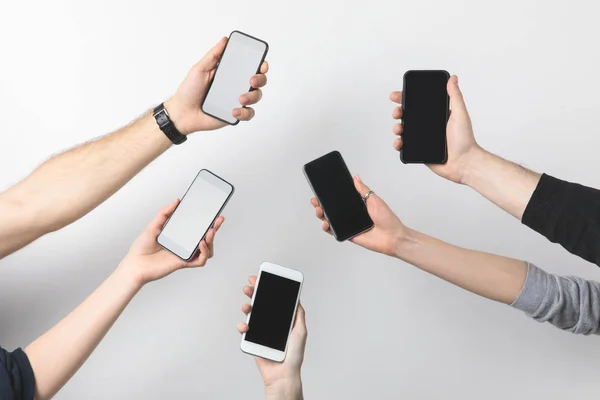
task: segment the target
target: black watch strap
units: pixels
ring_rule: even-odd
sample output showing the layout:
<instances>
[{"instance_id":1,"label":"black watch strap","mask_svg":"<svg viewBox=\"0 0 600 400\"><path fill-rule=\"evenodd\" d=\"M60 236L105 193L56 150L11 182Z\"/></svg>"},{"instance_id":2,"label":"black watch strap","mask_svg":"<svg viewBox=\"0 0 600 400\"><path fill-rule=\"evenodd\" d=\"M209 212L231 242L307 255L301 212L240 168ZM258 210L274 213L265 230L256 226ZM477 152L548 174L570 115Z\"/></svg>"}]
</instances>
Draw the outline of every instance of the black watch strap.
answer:
<instances>
[{"instance_id":1,"label":"black watch strap","mask_svg":"<svg viewBox=\"0 0 600 400\"><path fill-rule=\"evenodd\" d=\"M160 128L165 134L175 145L179 145L187 140L187 137L179 132L171 120L167 111L164 106L164 103L162 103L154 109L153 114L156 121Z\"/></svg>"}]
</instances>

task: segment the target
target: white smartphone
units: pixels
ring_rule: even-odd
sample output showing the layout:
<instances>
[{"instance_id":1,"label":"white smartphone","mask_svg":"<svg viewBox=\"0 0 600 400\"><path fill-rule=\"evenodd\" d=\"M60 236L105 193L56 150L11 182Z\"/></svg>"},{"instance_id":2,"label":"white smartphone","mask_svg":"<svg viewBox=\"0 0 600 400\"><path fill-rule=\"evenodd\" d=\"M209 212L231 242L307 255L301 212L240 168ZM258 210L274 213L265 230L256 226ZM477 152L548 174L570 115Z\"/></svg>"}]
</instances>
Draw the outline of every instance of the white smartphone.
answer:
<instances>
[{"instance_id":1,"label":"white smartphone","mask_svg":"<svg viewBox=\"0 0 600 400\"><path fill-rule=\"evenodd\" d=\"M222 56L216 70L213 80L210 85L206 96L202 104L202 111L206 114L231 125L235 125L240 121L231 115L234 108L240 108L239 97L250 90L250 78L259 72L261 66L264 61L269 48L267 43L244 33L234 30L230 35Z\"/></svg>"},{"instance_id":2,"label":"white smartphone","mask_svg":"<svg viewBox=\"0 0 600 400\"><path fill-rule=\"evenodd\" d=\"M249 330L242 335L241 348L243 352L278 362L285 361L288 338L292 329L303 283L303 276L301 272L268 262L264 262L260 267L252 299L252 309L247 319Z\"/></svg>"},{"instance_id":3,"label":"white smartphone","mask_svg":"<svg viewBox=\"0 0 600 400\"><path fill-rule=\"evenodd\" d=\"M182 198L178 206L166 223L157 238L157 243L185 261L190 261L197 252L199 244L222 211L234 192L234 186L206 169L202 169L191 184Z\"/></svg>"}]
</instances>

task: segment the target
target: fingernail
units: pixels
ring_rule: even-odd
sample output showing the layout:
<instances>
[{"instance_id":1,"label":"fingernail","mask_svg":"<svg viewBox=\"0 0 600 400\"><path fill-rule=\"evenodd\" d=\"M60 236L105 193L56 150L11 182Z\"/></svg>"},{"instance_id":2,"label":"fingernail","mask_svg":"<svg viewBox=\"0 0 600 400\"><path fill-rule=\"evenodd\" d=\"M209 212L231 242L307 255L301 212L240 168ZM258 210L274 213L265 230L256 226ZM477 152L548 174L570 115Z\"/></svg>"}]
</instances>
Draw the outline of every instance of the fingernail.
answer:
<instances>
[{"instance_id":1,"label":"fingernail","mask_svg":"<svg viewBox=\"0 0 600 400\"><path fill-rule=\"evenodd\" d=\"M241 116L242 113L241 110L237 109L236 108L233 112L233 116L237 117Z\"/></svg>"},{"instance_id":2,"label":"fingernail","mask_svg":"<svg viewBox=\"0 0 600 400\"><path fill-rule=\"evenodd\" d=\"M362 181L359 175L356 175L356 179L360 182L362 182Z\"/></svg>"}]
</instances>

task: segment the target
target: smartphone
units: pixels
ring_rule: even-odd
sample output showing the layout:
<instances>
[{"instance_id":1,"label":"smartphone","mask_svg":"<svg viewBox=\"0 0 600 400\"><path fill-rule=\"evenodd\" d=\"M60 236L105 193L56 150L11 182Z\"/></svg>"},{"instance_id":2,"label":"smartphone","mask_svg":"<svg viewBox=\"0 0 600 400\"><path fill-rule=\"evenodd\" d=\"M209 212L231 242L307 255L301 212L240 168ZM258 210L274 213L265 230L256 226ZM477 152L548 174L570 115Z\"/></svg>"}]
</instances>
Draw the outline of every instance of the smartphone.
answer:
<instances>
[{"instance_id":1,"label":"smartphone","mask_svg":"<svg viewBox=\"0 0 600 400\"><path fill-rule=\"evenodd\" d=\"M404 163L444 164L447 159L447 152L446 129L450 112L449 107L449 97L447 91L447 84L450 77L449 72L442 70L411 70L404 73L403 86L403 99L402 103L403 111L403 146L400 152L400 159Z\"/></svg>"},{"instance_id":2,"label":"smartphone","mask_svg":"<svg viewBox=\"0 0 600 400\"><path fill-rule=\"evenodd\" d=\"M239 121L232 114L233 109L240 107L239 97L251 89L250 82L251 77L259 72L261 66L265 59L269 47L266 42L238 31L233 31L230 35L223 54L215 72L215 74L201 107L204 113L231 125L236 125Z\"/></svg>"},{"instance_id":3,"label":"smartphone","mask_svg":"<svg viewBox=\"0 0 600 400\"><path fill-rule=\"evenodd\" d=\"M325 217L329 223L334 237L339 241L347 240L373 227L373 222L368 213L366 205L361 196L357 191L354 185L353 179L339 151L334 151L308 163L304 167L304 173L324 212Z\"/></svg>"},{"instance_id":4,"label":"smartphone","mask_svg":"<svg viewBox=\"0 0 600 400\"><path fill-rule=\"evenodd\" d=\"M199 244L222 211L234 192L234 186L206 169L202 169L191 184L182 198L179 204L164 226L157 239L159 245L186 261L190 261L196 254Z\"/></svg>"},{"instance_id":5,"label":"smartphone","mask_svg":"<svg viewBox=\"0 0 600 400\"><path fill-rule=\"evenodd\" d=\"M243 352L278 362L284 361L286 354L287 344L294 322L303 282L303 276L301 272L268 262L264 262L260 267L251 303L252 309L248 316L247 321L249 328L247 332L243 334L240 348Z\"/></svg>"}]
</instances>

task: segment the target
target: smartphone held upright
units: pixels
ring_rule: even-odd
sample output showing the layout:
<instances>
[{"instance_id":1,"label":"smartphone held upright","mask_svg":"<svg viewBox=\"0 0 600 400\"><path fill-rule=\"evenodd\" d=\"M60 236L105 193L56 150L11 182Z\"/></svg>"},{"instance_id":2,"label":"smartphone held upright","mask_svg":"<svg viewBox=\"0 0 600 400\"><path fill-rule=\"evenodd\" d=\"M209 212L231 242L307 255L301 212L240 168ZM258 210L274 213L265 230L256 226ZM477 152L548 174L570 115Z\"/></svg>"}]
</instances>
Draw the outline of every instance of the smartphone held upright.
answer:
<instances>
[{"instance_id":1,"label":"smartphone held upright","mask_svg":"<svg viewBox=\"0 0 600 400\"><path fill-rule=\"evenodd\" d=\"M403 113L402 119L403 125L403 146L400 152L400 158L403 163L445 164L447 158L446 128L450 113L447 86L450 76L448 72L443 70L411 70L404 73L403 86L403 99L402 103Z\"/></svg>"},{"instance_id":2,"label":"smartphone held upright","mask_svg":"<svg viewBox=\"0 0 600 400\"><path fill-rule=\"evenodd\" d=\"M231 125L235 125L240 121L231 115L233 110L240 107L239 97L251 89L250 80L252 76L260 72L260 68L265 59L269 47L266 42L238 31L233 31L230 35L217 69L201 107L204 113Z\"/></svg>"},{"instance_id":3,"label":"smartphone held upright","mask_svg":"<svg viewBox=\"0 0 600 400\"><path fill-rule=\"evenodd\" d=\"M243 352L281 363L285 359L289 336L293 327L303 282L303 274L298 271L265 261L260 267L251 301L252 309L247 318L248 331L243 334L240 347Z\"/></svg>"}]
</instances>

